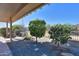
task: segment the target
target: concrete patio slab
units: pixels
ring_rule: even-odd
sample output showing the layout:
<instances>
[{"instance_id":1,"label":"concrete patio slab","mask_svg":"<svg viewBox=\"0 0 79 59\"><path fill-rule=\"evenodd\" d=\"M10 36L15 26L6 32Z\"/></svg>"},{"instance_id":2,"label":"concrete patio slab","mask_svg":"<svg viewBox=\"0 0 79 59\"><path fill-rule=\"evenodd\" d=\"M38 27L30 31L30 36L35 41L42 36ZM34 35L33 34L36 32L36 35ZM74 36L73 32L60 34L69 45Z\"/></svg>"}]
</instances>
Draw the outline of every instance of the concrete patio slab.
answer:
<instances>
[{"instance_id":1,"label":"concrete patio slab","mask_svg":"<svg viewBox=\"0 0 79 59\"><path fill-rule=\"evenodd\" d=\"M6 45L6 40L1 37L0 38L0 56L12 56L12 54L7 44Z\"/></svg>"}]
</instances>

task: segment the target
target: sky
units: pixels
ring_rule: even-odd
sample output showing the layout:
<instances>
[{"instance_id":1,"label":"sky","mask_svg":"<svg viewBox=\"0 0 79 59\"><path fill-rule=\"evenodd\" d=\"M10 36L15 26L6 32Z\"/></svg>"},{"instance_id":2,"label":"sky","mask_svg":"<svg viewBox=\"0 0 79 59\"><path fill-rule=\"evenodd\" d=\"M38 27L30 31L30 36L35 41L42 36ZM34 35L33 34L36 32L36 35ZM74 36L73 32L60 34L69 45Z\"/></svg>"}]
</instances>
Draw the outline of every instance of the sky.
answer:
<instances>
[{"instance_id":1,"label":"sky","mask_svg":"<svg viewBox=\"0 0 79 59\"><path fill-rule=\"evenodd\" d=\"M62 3L64 4L60 3L51 3L53 4L48 4L43 6L43 7L36 10L27 15L26 15L19 20L13 23L13 25L16 24L25 25L23 26L28 26L29 22L32 20L38 19L42 20L46 20L44 21L48 24L54 25L52 24L79 24L79 4L77 3L71 3L73 4L69 3ZM5 27L5 23L0 23L0 27L4 27L3 26Z\"/></svg>"}]
</instances>

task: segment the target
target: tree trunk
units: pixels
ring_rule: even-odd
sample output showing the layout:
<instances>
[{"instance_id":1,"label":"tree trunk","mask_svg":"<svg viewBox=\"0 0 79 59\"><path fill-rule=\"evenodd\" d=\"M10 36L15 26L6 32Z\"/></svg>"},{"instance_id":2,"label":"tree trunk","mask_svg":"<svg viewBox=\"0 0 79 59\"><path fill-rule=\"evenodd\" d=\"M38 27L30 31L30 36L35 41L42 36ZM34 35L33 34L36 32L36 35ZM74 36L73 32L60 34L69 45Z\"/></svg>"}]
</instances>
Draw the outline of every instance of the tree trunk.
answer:
<instances>
[{"instance_id":1,"label":"tree trunk","mask_svg":"<svg viewBox=\"0 0 79 59\"><path fill-rule=\"evenodd\" d=\"M60 51L62 49L60 45L60 42L58 42L57 47Z\"/></svg>"},{"instance_id":2,"label":"tree trunk","mask_svg":"<svg viewBox=\"0 0 79 59\"><path fill-rule=\"evenodd\" d=\"M57 46L58 47L60 47L60 43L58 41Z\"/></svg>"},{"instance_id":3,"label":"tree trunk","mask_svg":"<svg viewBox=\"0 0 79 59\"><path fill-rule=\"evenodd\" d=\"M37 36L36 38L36 45L37 43Z\"/></svg>"}]
</instances>

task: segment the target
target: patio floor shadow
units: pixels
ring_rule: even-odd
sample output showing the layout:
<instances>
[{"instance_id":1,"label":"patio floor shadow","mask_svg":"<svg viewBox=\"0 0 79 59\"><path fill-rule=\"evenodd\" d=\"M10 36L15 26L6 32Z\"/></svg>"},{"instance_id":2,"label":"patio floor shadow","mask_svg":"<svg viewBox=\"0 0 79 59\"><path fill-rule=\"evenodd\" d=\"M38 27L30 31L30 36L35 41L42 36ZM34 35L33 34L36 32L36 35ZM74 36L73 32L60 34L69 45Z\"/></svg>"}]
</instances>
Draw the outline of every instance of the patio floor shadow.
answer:
<instances>
[{"instance_id":1,"label":"patio floor shadow","mask_svg":"<svg viewBox=\"0 0 79 59\"><path fill-rule=\"evenodd\" d=\"M69 48L69 50L62 51L57 49L55 49L57 48L50 43L48 42L40 43L39 41L37 44L33 41L27 40L21 40L19 41L15 41L7 43L9 47L12 52L13 56L61 56L61 53L70 53L74 55L75 56L79 56L79 45L78 47L79 42L71 41L67 42L71 45Z\"/></svg>"},{"instance_id":2,"label":"patio floor shadow","mask_svg":"<svg viewBox=\"0 0 79 59\"><path fill-rule=\"evenodd\" d=\"M9 48L6 43L0 42L0 56L12 56L12 54Z\"/></svg>"},{"instance_id":3,"label":"patio floor shadow","mask_svg":"<svg viewBox=\"0 0 79 59\"><path fill-rule=\"evenodd\" d=\"M11 50L14 56L52 56L53 55L54 56L59 55L60 51L58 50L53 49L55 48L55 47L51 45L51 44L47 42L43 43L38 43L36 44L35 42L27 40L26 41L22 40L18 41L16 41L9 43L7 43Z\"/></svg>"}]
</instances>

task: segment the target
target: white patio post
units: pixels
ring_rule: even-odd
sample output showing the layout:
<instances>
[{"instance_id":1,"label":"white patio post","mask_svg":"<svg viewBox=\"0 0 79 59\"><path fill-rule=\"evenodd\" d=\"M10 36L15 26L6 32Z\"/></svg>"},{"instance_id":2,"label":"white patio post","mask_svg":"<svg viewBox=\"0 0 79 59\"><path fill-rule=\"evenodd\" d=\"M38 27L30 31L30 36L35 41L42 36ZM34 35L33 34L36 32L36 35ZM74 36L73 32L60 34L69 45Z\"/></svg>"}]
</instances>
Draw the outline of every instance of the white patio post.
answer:
<instances>
[{"instance_id":1,"label":"white patio post","mask_svg":"<svg viewBox=\"0 0 79 59\"><path fill-rule=\"evenodd\" d=\"M12 19L10 17L10 39L12 42Z\"/></svg>"},{"instance_id":2,"label":"white patio post","mask_svg":"<svg viewBox=\"0 0 79 59\"><path fill-rule=\"evenodd\" d=\"M6 38L8 35L8 22L6 22Z\"/></svg>"}]
</instances>

